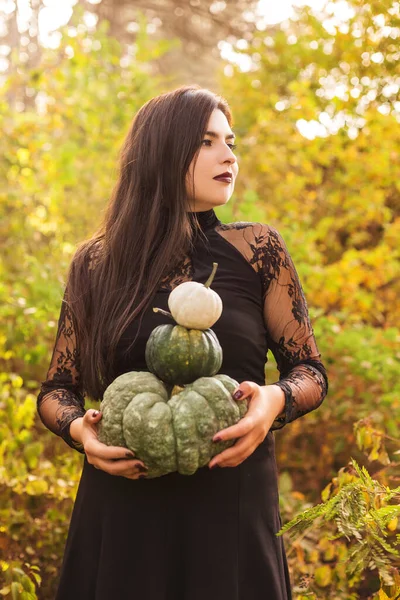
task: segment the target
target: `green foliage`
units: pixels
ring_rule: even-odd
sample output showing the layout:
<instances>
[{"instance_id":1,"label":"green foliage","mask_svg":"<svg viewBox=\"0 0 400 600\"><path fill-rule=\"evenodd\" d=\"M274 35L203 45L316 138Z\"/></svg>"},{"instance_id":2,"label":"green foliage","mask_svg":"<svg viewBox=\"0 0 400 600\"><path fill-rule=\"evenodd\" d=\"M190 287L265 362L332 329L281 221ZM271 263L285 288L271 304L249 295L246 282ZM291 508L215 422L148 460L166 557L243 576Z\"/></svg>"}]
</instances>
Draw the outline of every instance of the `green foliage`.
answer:
<instances>
[{"instance_id":1,"label":"green foliage","mask_svg":"<svg viewBox=\"0 0 400 600\"><path fill-rule=\"evenodd\" d=\"M67 526L66 517L70 513L78 482L82 458L78 453L64 453L64 442L37 425L36 402L37 384L33 382L24 382L19 375L0 373L0 496L1 500L0 519L0 555L3 559L4 580L0 578L0 584L9 587L15 598L28 598L27 593L32 591L26 582L38 568L42 576L47 579L57 573L63 549ZM44 587L45 597L50 597L48 580ZM15 596L23 585L25 595ZM27 579L23 579L20 570L26 573ZM40 586L40 579L36 579L36 585Z\"/></svg>"},{"instance_id":2,"label":"green foliage","mask_svg":"<svg viewBox=\"0 0 400 600\"><path fill-rule=\"evenodd\" d=\"M0 485L9 487L17 495L39 496L45 494L61 499L74 497L76 481L76 470L80 456L75 453L72 456L75 460L64 464L64 479L58 466L54 461L54 451L46 456L46 442L52 441L53 436L47 431L45 436L39 435L34 426L36 417L36 394L30 392L24 387L22 378L15 374L0 373Z\"/></svg>"},{"instance_id":3,"label":"green foliage","mask_svg":"<svg viewBox=\"0 0 400 600\"><path fill-rule=\"evenodd\" d=\"M371 477L366 468L358 465L352 458L348 467L339 469L338 473L321 492L322 503L313 506L305 502L303 496L293 491L291 478L283 474L280 481L281 507L288 520L277 535L288 533L291 541L289 563L295 558L290 558L291 551L295 551L296 569L296 590L300 592L307 589L312 598L358 598L363 584L367 581L372 587L379 586L379 597L397 598L400 593L399 552L400 535L398 531L400 508L400 487L392 488ZM379 447L386 464L374 473L380 477L390 466L398 472L399 463L393 460L399 454L399 450L393 451L391 460L384 441L394 441L399 449L400 442L373 428L369 418L356 423L354 428L357 432L357 446L367 454L376 447L375 440L379 438ZM378 572L378 580L374 579L374 572Z\"/></svg>"},{"instance_id":4,"label":"green foliage","mask_svg":"<svg viewBox=\"0 0 400 600\"><path fill-rule=\"evenodd\" d=\"M331 485L323 491L322 496L325 502L308 509L293 520L283 526L280 535L288 531L292 537L303 532L312 525L322 526L329 521L334 521L339 533L330 539L337 539L344 536L349 540L353 538L357 541L358 545L348 565L348 569L353 576L358 574L363 567L367 565L382 569L381 574L386 583L391 584L392 580L387 572L384 551L398 556L399 552L385 540L388 536L387 525L400 515L400 505L391 506L387 503L393 500L400 501L400 488L390 489L373 480L364 467L360 468L356 461L351 460L351 464L356 472L356 476L340 471L336 482L337 488L332 494Z\"/></svg>"},{"instance_id":5,"label":"green foliage","mask_svg":"<svg viewBox=\"0 0 400 600\"><path fill-rule=\"evenodd\" d=\"M0 575L4 576L5 584L0 590L0 595L6 598L10 598L13 600L37 600L36 589L36 585L40 587L41 578L38 567L35 566L28 563L24 563L25 572L19 565L19 563L15 562L8 563L5 561L0 561Z\"/></svg>"},{"instance_id":6,"label":"green foliage","mask_svg":"<svg viewBox=\"0 0 400 600\"><path fill-rule=\"evenodd\" d=\"M314 598L357 598L362 584L367 580L371 580L371 572L378 571L380 590L395 599L400 592L400 576L396 564L398 565L400 535L395 533L398 524L400 488L390 489L371 478L364 467L360 468L353 459L348 469L340 469L339 473L321 494L323 502L311 508L304 503L297 515L284 525L278 535L288 533L291 539L291 546L288 554L289 562L295 560L297 565L295 587L297 592L306 591ZM291 551L295 551L295 557L290 557Z\"/></svg>"}]
</instances>

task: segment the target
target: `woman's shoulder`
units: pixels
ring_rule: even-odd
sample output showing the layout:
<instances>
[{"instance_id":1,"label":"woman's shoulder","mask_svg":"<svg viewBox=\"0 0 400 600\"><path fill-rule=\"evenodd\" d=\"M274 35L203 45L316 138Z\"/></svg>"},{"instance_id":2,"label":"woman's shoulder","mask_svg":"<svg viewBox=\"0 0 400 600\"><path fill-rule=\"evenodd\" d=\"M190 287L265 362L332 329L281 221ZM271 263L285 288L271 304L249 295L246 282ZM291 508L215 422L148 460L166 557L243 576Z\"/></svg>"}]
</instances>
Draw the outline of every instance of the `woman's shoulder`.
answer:
<instances>
[{"instance_id":1,"label":"woman's shoulder","mask_svg":"<svg viewBox=\"0 0 400 600\"><path fill-rule=\"evenodd\" d=\"M284 240L277 228L267 223L243 221L237 221L230 223L224 223L219 226L219 233L242 253L251 265L256 266L260 271L270 270L271 266L277 268L286 264L289 254Z\"/></svg>"},{"instance_id":2,"label":"woman's shoulder","mask_svg":"<svg viewBox=\"0 0 400 600\"><path fill-rule=\"evenodd\" d=\"M222 223L218 226L218 231L224 232L242 232L247 237L252 237L257 244L261 244L271 237L277 239L281 239L281 235L276 227L266 223L251 221L234 221L236 222Z\"/></svg>"},{"instance_id":3,"label":"woman's shoulder","mask_svg":"<svg viewBox=\"0 0 400 600\"><path fill-rule=\"evenodd\" d=\"M103 245L99 239L93 240L87 240L81 243L77 248L73 256L72 261L72 267L79 267L84 270L91 271L95 269L101 259L102 254Z\"/></svg>"}]
</instances>

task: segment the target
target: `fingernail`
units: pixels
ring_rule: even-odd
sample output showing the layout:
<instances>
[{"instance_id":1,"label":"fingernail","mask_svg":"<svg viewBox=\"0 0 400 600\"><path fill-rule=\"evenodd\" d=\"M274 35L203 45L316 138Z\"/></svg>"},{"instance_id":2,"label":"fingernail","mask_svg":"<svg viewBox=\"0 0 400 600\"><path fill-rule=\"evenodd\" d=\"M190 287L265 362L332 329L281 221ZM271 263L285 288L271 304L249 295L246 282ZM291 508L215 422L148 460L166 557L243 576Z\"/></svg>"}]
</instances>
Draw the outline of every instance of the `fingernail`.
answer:
<instances>
[{"instance_id":1,"label":"fingernail","mask_svg":"<svg viewBox=\"0 0 400 600\"><path fill-rule=\"evenodd\" d=\"M97 417L98 413L99 415L99 410L98 412L97 410L93 412L92 415L93 417Z\"/></svg>"},{"instance_id":2,"label":"fingernail","mask_svg":"<svg viewBox=\"0 0 400 600\"><path fill-rule=\"evenodd\" d=\"M138 479L141 479L146 478L146 475L142 474L138 476Z\"/></svg>"},{"instance_id":3,"label":"fingernail","mask_svg":"<svg viewBox=\"0 0 400 600\"><path fill-rule=\"evenodd\" d=\"M133 458L136 456L132 453L130 452L127 452L125 456L128 458Z\"/></svg>"},{"instance_id":4,"label":"fingernail","mask_svg":"<svg viewBox=\"0 0 400 600\"><path fill-rule=\"evenodd\" d=\"M213 437L213 442L217 442L222 441L222 438L218 436L214 438Z\"/></svg>"},{"instance_id":5,"label":"fingernail","mask_svg":"<svg viewBox=\"0 0 400 600\"><path fill-rule=\"evenodd\" d=\"M233 395L233 398L237 400L241 398L243 396L244 392L241 390L236 391Z\"/></svg>"},{"instance_id":6,"label":"fingernail","mask_svg":"<svg viewBox=\"0 0 400 600\"><path fill-rule=\"evenodd\" d=\"M218 463L216 463L209 468L212 469L213 469L219 466Z\"/></svg>"},{"instance_id":7,"label":"fingernail","mask_svg":"<svg viewBox=\"0 0 400 600\"><path fill-rule=\"evenodd\" d=\"M137 468L139 471L146 472L147 472L148 468L144 466L140 465L139 464Z\"/></svg>"}]
</instances>

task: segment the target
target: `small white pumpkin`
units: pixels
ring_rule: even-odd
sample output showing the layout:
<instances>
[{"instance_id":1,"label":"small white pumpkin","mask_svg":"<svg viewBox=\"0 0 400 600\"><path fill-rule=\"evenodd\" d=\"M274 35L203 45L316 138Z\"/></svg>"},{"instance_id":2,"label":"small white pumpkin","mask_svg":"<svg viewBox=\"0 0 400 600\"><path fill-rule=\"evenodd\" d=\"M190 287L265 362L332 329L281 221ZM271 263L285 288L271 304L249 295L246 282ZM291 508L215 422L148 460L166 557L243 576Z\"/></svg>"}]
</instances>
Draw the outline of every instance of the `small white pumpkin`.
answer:
<instances>
[{"instance_id":1,"label":"small white pumpkin","mask_svg":"<svg viewBox=\"0 0 400 600\"><path fill-rule=\"evenodd\" d=\"M209 278L205 284L192 281L185 282L177 286L170 294L168 300L168 306L175 321L180 325L188 329L195 329L206 330L214 325L221 315L223 307L221 298L216 292L210 289L218 264L213 262L213 269Z\"/></svg>"}]
</instances>

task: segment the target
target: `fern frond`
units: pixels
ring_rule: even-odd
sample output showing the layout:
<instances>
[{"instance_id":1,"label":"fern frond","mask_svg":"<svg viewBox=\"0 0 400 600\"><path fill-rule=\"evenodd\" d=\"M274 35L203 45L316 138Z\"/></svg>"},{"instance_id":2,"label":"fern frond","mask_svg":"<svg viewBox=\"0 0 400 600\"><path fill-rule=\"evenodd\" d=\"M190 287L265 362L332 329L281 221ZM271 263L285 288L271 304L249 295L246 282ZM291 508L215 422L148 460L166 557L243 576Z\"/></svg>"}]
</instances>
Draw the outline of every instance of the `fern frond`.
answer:
<instances>
[{"instance_id":1,"label":"fern frond","mask_svg":"<svg viewBox=\"0 0 400 600\"><path fill-rule=\"evenodd\" d=\"M371 531L370 530L369 535L381 546L385 549L387 553L390 553L396 555L394 556L399 556L399 551L389 543L383 538L375 533Z\"/></svg>"},{"instance_id":2,"label":"fern frond","mask_svg":"<svg viewBox=\"0 0 400 600\"><path fill-rule=\"evenodd\" d=\"M373 486L374 482L371 477L367 470L366 470L364 466L362 467L359 466L355 459L351 458L350 461L351 464L356 471L361 481L367 486Z\"/></svg>"}]
</instances>

